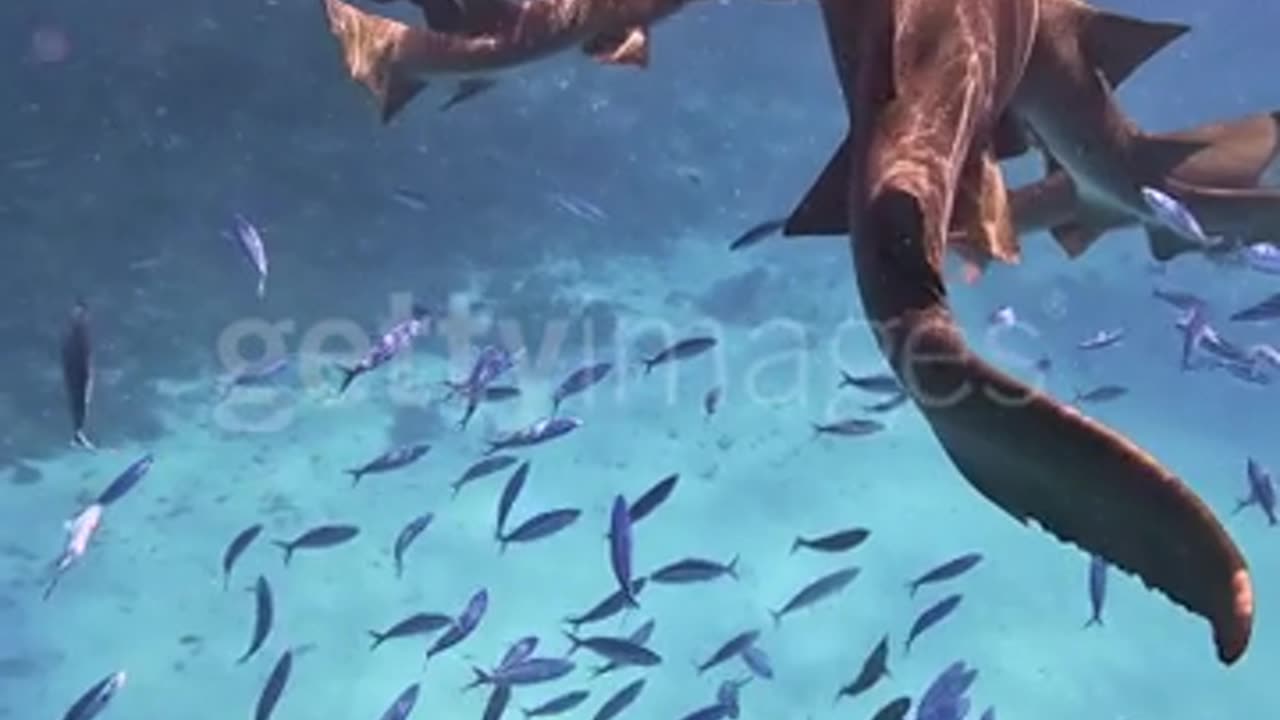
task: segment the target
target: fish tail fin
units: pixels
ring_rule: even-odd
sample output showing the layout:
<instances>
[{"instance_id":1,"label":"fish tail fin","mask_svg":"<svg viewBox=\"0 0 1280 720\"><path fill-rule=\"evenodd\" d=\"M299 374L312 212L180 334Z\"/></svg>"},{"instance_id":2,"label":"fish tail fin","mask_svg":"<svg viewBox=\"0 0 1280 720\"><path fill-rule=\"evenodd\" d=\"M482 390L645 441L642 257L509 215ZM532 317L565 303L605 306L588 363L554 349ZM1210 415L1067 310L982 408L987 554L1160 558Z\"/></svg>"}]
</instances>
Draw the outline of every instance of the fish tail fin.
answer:
<instances>
[{"instance_id":1,"label":"fish tail fin","mask_svg":"<svg viewBox=\"0 0 1280 720\"><path fill-rule=\"evenodd\" d=\"M570 647L566 654L567 655L571 655L575 652L582 646L583 642L574 632L566 631L561 632L570 643Z\"/></svg>"},{"instance_id":2,"label":"fish tail fin","mask_svg":"<svg viewBox=\"0 0 1280 720\"><path fill-rule=\"evenodd\" d=\"M266 295L266 284L267 280L265 276L260 276L257 285L256 293L259 299L264 299Z\"/></svg>"},{"instance_id":3,"label":"fish tail fin","mask_svg":"<svg viewBox=\"0 0 1280 720\"><path fill-rule=\"evenodd\" d=\"M846 137L837 148L818 177L787 219L782 230L783 237L841 235L849 232L848 183L852 143L850 138Z\"/></svg>"},{"instance_id":4,"label":"fish tail fin","mask_svg":"<svg viewBox=\"0 0 1280 720\"><path fill-rule=\"evenodd\" d=\"M1234 516L1238 514L1253 504L1253 498L1246 498L1244 499L1237 500L1236 504L1231 514Z\"/></svg>"},{"instance_id":5,"label":"fish tail fin","mask_svg":"<svg viewBox=\"0 0 1280 720\"><path fill-rule=\"evenodd\" d=\"M290 543L283 541L272 541L272 544L280 548L283 552L283 562L286 567L290 564L291 558L295 548Z\"/></svg>"},{"instance_id":6,"label":"fish tail fin","mask_svg":"<svg viewBox=\"0 0 1280 720\"><path fill-rule=\"evenodd\" d=\"M42 595L42 600L46 601L49 599L56 588L60 580L61 574L60 572L55 572L48 582Z\"/></svg>"},{"instance_id":7,"label":"fish tail fin","mask_svg":"<svg viewBox=\"0 0 1280 720\"><path fill-rule=\"evenodd\" d=\"M89 439L83 429L75 430L71 439L71 446L90 451L93 451L97 449L93 442Z\"/></svg>"},{"instance_id":8,"label":"fish tail fin","mask_svg":"<svg viewBox=\"0 0 1280 720\"><path fill-rule=\"evenodd\" d=\"M1092 627L1103 627L1104 623L1100 614L1094 614L1085 622L1081 629L1088 629Z\"/></svg>"},{"instance_id":9,"label":"fish tail fin","mask_svg":"<svg viewBox=\"0 0 1280 720\"><path fill-rule=\"evenodd\" d=\"M373 630L368 630L367 635L372 638L372 642L370 646L370 651L376 650L385 640L385 636L378 632Z\"/></svg>"},{"instance_id":10,"label":"fish tail fin","mask_svg":"<svg viewBox=\"0 0 1280 720\"><path fill-rule=\"evenodd\" d=\"M343 375L338 392L340 396L345 392L359 375L361 371L356 367L339 365L337 368Z\"/></svg>"},{"instance_id":11,"label":"fish tail fin","mask_svg":"<svg viewBox=\"0 0 1280 720\"><path fill-rule=\"evenodd\" d=\"M906 588L908 589L909 597L913 598L917 592L920 586L920 583L914 581L906 583Z\"/></svg>"},{"instance_id":12,"label":"fish tail fin","mask_svg":"<svg viewBox=\"0 0 1280 720\"><path fill-rule=\"evenodd\" d=\"M356 487L362 479L363 475L362 471L355 469L349 469L342 471L346 474L350 475L352 479L352 487Z\"/></svg>"},{"instance_id":13,"label":"fish tail fin","mask_svg":"<svg viewBox=\"0 0 1280 720\"><path fill-rule=\"evenodd\" d=\"M735 555L726 566L726 573L732 578L736 580L740 579L738 572L738 564L740 559L740 555Z\"/></svg>"},{"instance_id":14,"label":"fish tail fin","mask_svg":"<svg viewBox=\"0 0 1280 720\"><path fill-rule=\"evenodd\" d=\"M794 554L800 550L804 545L802 538L797 537L793 542L790 548L790 554Z\"/></svg>"},{"instance_id":15,"label":"fish tail fin","mask_svg":"<svg viewBox=\"0 0 1280 720\"><path fill-rule=\"evenodd\" d=\"M462 692L466 692L470 690L488 683L492 682L492 677L485 671L477 666L472 666L473 677L472 681L462 688Z\"/></svg>"},{"instance_id":16,"label":"fish tail fin","mask_svg":"<svg viewBox=\"0 0 1280 720\"><path fill-rule=\"evenodd\" d=\"M785 610L774 610L770 609L768 611L772 619L775 628L780 627Z\"/></svg>"},{"instance_id":17,"label":"fish tail fin","mask_svg":"<svg viewBox=\"0 0 1280 720\"><path fill-rule=\"evenodd\" d=\"M463 484L458 482L454 482L456 483L451 484L451 493L450 498L452 500L457 498L462 488Z\"/></svg>"}]
</instances>

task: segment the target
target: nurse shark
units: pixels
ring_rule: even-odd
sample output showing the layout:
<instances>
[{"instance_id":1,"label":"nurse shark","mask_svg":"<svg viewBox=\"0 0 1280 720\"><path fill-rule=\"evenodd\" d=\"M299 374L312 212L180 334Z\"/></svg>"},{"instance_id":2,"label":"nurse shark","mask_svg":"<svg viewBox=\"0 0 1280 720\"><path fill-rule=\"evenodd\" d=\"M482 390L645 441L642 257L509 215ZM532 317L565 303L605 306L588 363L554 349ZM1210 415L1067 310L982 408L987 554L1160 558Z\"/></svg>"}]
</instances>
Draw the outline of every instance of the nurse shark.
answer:
<instances>
[{"instance_id":1,"label":"nurse shark","mask_svg":"<svg viewBox=\"0 0 1280 720\"><path fill-rule=\"evenodd\" d=\"M950 311L942 270L950 227L965 228L963 249L1010 261L1017 258L1017 242L997 158L1020 152L1020 112L1052 92L1069 103L1074 89L1093 99L1108 75L1112 86L1179 33L1177 26L1143 23L1064 0L973 0L948 4L925 0L820 0L823 20L851 122L849 135L791 218L784 232L849 229L858 290L880 347L958 471L979 493L1021 522L1033 521L1050 533L1130 573L1210 623L1219 660L1230 665L1245 653L1252 629L1254 597L1245 559L1212 512L1182 481L1127 438L987 364L969 348ZM1093 123L1082 106L1066 114L1075 123ZM1070 128L1053 119L1050 135L1058 143ZM1062 163L1073 176L1080 163Z\"/></svg>"},{"instance_id":2,"label":"nurse shark","mask_svg":"<svg viewBox=\"0 0 1280 720\"><path fill-rule=\"evenodd\" d=\"M413 27L392 19L366 13L341 0L323 0L330 29L339 40L348 74L375 96L383 123L391 121L433 78L456 78L481 88L487 76L577 47L601 63L647 67L649 55L649 26L680 10L692 0L530 0L520 3L503 0L468 0L455 12L436 0L416 0L429 26Z\"/></svg>"}]
</instances>

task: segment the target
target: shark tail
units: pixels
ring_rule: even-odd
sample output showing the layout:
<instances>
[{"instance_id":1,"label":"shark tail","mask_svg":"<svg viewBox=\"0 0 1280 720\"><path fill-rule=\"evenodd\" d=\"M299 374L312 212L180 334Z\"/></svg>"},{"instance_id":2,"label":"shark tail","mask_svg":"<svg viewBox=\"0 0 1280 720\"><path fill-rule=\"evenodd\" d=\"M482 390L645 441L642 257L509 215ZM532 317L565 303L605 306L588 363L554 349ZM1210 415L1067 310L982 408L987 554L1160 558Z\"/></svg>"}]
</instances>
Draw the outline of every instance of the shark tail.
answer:
<instances>
[{"instance_id":1,"label":"shark tail","mask_svg":"<svg viewBox=\"0 0 1280 720\"><path fill-rule=\"evenodd\" d=\"M1086 55L1103 73L1112 86L1119 86L1140 66L1171 43L1190 31L1190 25L1167 22L1154 22L1081 5L1086 13L1081 43Z\"/></svg>"}]
</instances>

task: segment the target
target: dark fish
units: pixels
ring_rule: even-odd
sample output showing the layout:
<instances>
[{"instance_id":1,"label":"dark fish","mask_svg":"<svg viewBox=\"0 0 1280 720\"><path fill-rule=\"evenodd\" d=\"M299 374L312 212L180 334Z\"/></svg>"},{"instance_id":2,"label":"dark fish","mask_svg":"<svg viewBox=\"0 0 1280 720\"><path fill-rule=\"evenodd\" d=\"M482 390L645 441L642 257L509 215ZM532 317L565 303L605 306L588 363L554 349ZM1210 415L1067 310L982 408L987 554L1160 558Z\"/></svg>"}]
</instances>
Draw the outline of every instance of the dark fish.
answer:
<instances>
[{"instance_id":1,"label":"dark fish","mask_svg":"<svg viewBox=\"0 0 1280 720\"><path fill-rule=\"evenodd\" d=\"M535 446L558 438L568 434L581 426L581 421L573 417L556 416L541 420L528 427L507 434L494 440L489 441L489 448L486 454L492 454L500 450L515 448Z\"/></svg>"},{"instance_id":2,"label":"dark fish","mask_svg":"<svg viewBox=\"0 0 1280 720\"><path fill-rule=\"evenodd\" d=\"M679 480L679 474L673 473L663 478L647 490L631 504L628 511L631 525L633 526L653 512L658 507L666 501L671 494Z\"/></svg>"},{"instance_id":3,"label":"dark fish","mask_svg":"<svg viewBox=\"0 0 1280 720\"><path fill-rule=\"evenodd\" d=\"M996 713L994 707L988 707L982 714L978 720L996 720Z\"/></svg>"},{"instance_id":4,"label":"dark fish","mask_svg":"<svg viewBox=\"0 0 1280 720\"><path fill-rule=\"evenodd\" d=\"M259 362L247 364L241 367L221 381L220 397L224 398L232 392L236 387L256 387L268 385L290 367L290 360L286 355L267 359Z\"/></svg>"},{"instance_id":5,"label":"dark fish","mask_svg":"<svg viewBox=\"0 0 1280 720\"><path fill-rule=\"evenodd\" d=\"M904 394L905 390L895 375L883 373L860 376L855 376L845 371L841 371L841 380L837 388L853 387L871 393L894 396Z\"/></svg>"},{"instance_id":6,"label":"dark fish","mask_svg":"<svg viewBox=\"0 0 1280 720\"><path fill-rule=\"evenodd\" d=\"M1177 309L1186 311L1196 309L1202 309L1207 307L1208 303L1201 297L1191 293L1174 290L1163 290L1157 288L1153 290L1153 296Z\"/></svg>"},{"instance_id":7,"label":"dark fish","mask_svg":"<svg viewBox=\"0 0 1280 720\"><path fill-rule=\"evenodd\" d=\"M449 628L428 650L426 656L427 660L440 653L460 643L472 634L482 619L487 610L488 602L488 590L482 589L473 594L460 616L453 623Z\"/></svg>"},{"instance_id":8,"label":"dark fish","mask_svg":"<svg viewBox=\"0 0 1280 720\"><path fill-rule=\"evenodd\" d=\"M728 660L738 656L754 644L760 635L760 631L753 629L735 635L719 647L708 659L697 666L697 670L699 674Z\"/></svg>"},{"instance_id":9,"label":"dark fish","mask_svg":"<svg viewBox=\"0 0 1280 720\"><path fill-rule=\"evenodd\" d=\"M904 405L910 398L909 394L904 392L896 395L889 396L888 398L879 402L863 406L864 411L875 413L885 413ZM1044 357L1043 361L1047 363L1048 359Z\"/></svg>"},{"instance_id":10,"label":"dark fish","mask_svg":"<svg viewBox=\"0 0 1280 720\"><path fill-rule=\"evenodd\" d=\"M612 369L612 363L602 362L577 369L566 378L555 390L553 394L553 413L558 412L559 407L563 401L586 390L605 379Z\"/></svg>"},{"instance_id":11,"label":"dark fish","mask_svg":"<svg viewBox=\"0 0 1280 720\"><path fill-rule=\"evenodd\" d=\"M930 685L920 698L917 708L917 719L963 717L967 714L969 703L966 694L976 678L978 671L967 668L963 661L957 661L948 666Z\"/></svg>"},{"instance_id":12,"label":"dark fish","mask_svg":"<svg viewBox=\"0 0 1280 720\"><path fill-rule=\"evenodd\" d=\"M860 568L854 567L846 567L827 574L811 582L795 594L781 609L769 611L773 618L775 625L780 624L783 618L790 613L809 607L822 600L839 592L855 579L860 572Z\"/></svg>"},{"instance_id":13,"label":"dark fish","mask_svg":"<svg viewBox=\"0 0 1280 720\"><path fill-rule=\"evenodd\" d=\"M254 540L259 536L263 528L262 524L254 524L244 529L234 537L225 550L222 559L222 567L224 578L224 590L228 587L230 574L237 560Z\"/></svg>"},{"instance_id":14,"label":"dark fish","mask_svg":"<svg viewBox=\"0 0 1280 720\"><path fill-rule=\"evenodd\" d=\"M1263 322L1280 318L1280 293L1274 293L1254 305L1242 310L1238 311L1230 316L1230 320L1234 322Z\"/></svg>"},{"instance_id":15,"label":"dark fish","mask_svg":"<svg viewBox=\"0 0 1280 720\"><path fill-rule=\"evenodd\" d=\"M656 624L654 620L650 619L630 634L626 639L635 645L646 646L650 640ZM624 666L611 661L593 669L592 676L597 677L614 671Z\"/></svg>"},{"instance_id":16,"label":"dark fish","mask_svg":"<svg viewBox=\"0 0 1280 720\"><path fill-rule=\"evenodd\" d=\"M1128 393L1128 389L1123 386L1107 384L1096 387L1086 390L1077 390L1076 394L1072 401L1074 403L1098 403L1105 402L1120 398Z\"/></svg>"},{"instance_id":17,"label":"dark fish","mask_svg":"<svg viewBox=\"0 0 1280 720\"><path fill-rule=\"evenodd\" d=\"M816 435L826 434L853 437L865 436L877 433L885 429L884 424L874 419L851 418L827 424L811 423Z\"/></svg>"},{"instance_id":18,"label":"dark fish","mask_svg":"<svg viewBox=\"0 0 1280 720\"><path fill-rule=\"evenodd\" d=\"M1102 349L1116 344L1124 338L1126 332L1121 328L1105 330L1099 331L1093 335L1078 343L1078 349L1088 351Z\"/></svg>"},{"instance_id":19,"label":"dark fish","mask_svg":"<svg viewBox=\"0 0 1280 720\"><path fill-rule=\"evenodd\" d=\"M499 499L494 538L501 540L505 532L505 526L511 510L519 496L526 482L530 468L530 461L524 461L512 474L505 485Z\"/></svg>"},{"instance_id":20,"label":"dark fish","mask_svg":"<svg viewBox=\"0 0 1280 720\"><path fill-rule=\"evenodd\" d=\"M511 686L533 685L557 680L571 673L575 668L575 663L563 658L529 658L507 665L501 666L490 673L476 667L472 668L476 678L469 687L485 684L497 684Z\"/></svg>"},{"instance_id":21,"label":"dark fish","mask_svg":"<svg viewBox=\"0 0 1280 720\"><path fill-rule=\"evenodd\" d=\"M481 399L485 402L501 402L513 399L521 395L521 390L515 386L503 385L505 386L490 386L485 388L482 394Z\"/></svg>"},{"instance_id":22,"label":"dark fish","mask_svg":"<svg viewBox=\"0 0 1280 720\"><path fill-rule=\"evenodd\" d=\"M432 513L428 512L416 517L406 524L398 534L393 545L393 556L396 578L401 577L403 570L403 555L411 545L419 536L430 525L434 518Z\"/></svg>"},{"instance_id":23,"label":"dark fish","mask_svg":"<svg viewBox=\"0 0 1280 720\"><path fill-rule=\"evenodd\" d=\"M403 690L397 697L389 708L385 711L380 720L405 720L414 709L419 695L419 683L414 683Z\"/></svg>"},{"instance_id":24,"label":"dark fish","mask_svg":"<svg viewBox=\"0 0 1280 720\"><path fill-rule=\"evenodd\" d=\"M906 585L912 597L922 586L955 578L965 573L980 563L984 557L980 554L975 552L962 555L954 558L928 571Z\"/></svg>"},{"instance_id":25,"label":"dark fish","mask_svg":"<svg viewBox=\"0 0 1280 720\"><path fill-rule=\"evenodd\" d=\"M386 452L359 468L345 470L346 473L352 476L352 483L354 487L365 475L383 473L403 468L415 462L425 455L432 447L428 444L417 444L396 448Z\"/></svg>"},{"instance_id":26,"label":"dark fish","mask_svg":"<svg viewBox=\"0 0 1280 720\"><path fill-rule=\"evenodd\" d=\"M737 720L740 713L740 689L751 681L750 677L738 680L732 679L722 681L716 692L717 702L727 710L727 717Z\"/></svg>"},{"instance_id":27,"label":"dark fish","mask_svg":"<svg viewBox=\"0 0 1280 720\"><path fill-rule=\"evenodd\" d=\"M254 627L250 645L243 655L238 658L237 663L242 665L260 649L271 630L273 623L273 603L271 589L265 577L259 575L255 587L256 613Z\"/></svg>"},{"instance_id":28,"label":"dark fish","mask_svg":"<svg viewBox=\"0 0 1280 720\"><path fill-rule=\"evenodd\" d=\"M353 366L338 366L343 375L338 394L344 393L358 377L380 367L411 346L413 339L427 330L430 313L425 308L415 305L412 309L410 318L398 323L384 333Z\"/></svg>"},{"instance_id":29,"label":"dark fish","mask_svg":"<svg viewBox=\"0 0 1280 720\"><path fill-rule=\"evenodd\" d=\"M736 555L729 563L723 564L713 561L700 558L686 558L667 565L650 574L649 579L654 582L666 584L683 584L709 581L724 576L728 576L734 579L738 579L737 566L739 559Z\"/></svg>"},{"instance_id":30,"label":"dark fish","mask_svg":"<svg viewBox=\"0 0 1280 720\"><path fill-rule=\"evenodd\" d=\"M510 543L523 543L545 538L557 533L573 524L581 516L581 509L563 508L540 513L530 518L509 533L499 537L502 550Z\"/></svg>"},{"instance_id":31,"label":"dark fish","mask_svg":"<svg viewBox=\"0 0 1280 720\"><path fill-rule=\"evenodd\" d=\"M803 548L824 552L833 553L843 552L856 548L869 537L870 531L864 528L852 528L809 539L798 536L794 541L790 551L794 553Z\"/></svg>"},{"instance_id":32,"label":"dark fish","mask_svg":"<svg viewBox=\"0 0 1280 720\"><path fill-rule=\"evenodd\" d=\"M584 647L611 662L624 666L653 666L661 663L661 656L643 645L632 642L629 638L623 638L604 636L581 638L570 632L564 632L571 645L568 653L571 654Z\"/></svg>"},{"instance_id":33,"label":"dark fish","mask_svg":"<svg viewBox=\"0 0 1280 720\"><path fill-rule=\"evenodd\" d=\"M766 680L774 678L774 673L771 661L767 654L756 645L751 645L743 650L741 657L747 668L756 676Z\"/></svg>"},{"instance_id":34,"label":"dark fish","mask_svg":"<svg viewBox=\"0 0 1280 720\"><path fill-rule=\"evenodd\" d=\"M705 393L703 400L704 417L709 420L717 411L723 394L723 390L722 386L714 386Z\"/></svg>"},{"instance_id":35,"label":"dark fish","mask_svg":"<svg viewBox=\"0 0 1280 720\"><path fill-rule=\"evenodd\" d=\"M90 720L95 717L108 705L115 695L126 684L127 676L124 671L117 671L97 682L81 695L71 706L63 716L63 720Z\"/></svg>"},{"instance_id":36,"label":"dark fish","mask_svg":"<svg viewBox=\"0 0 1280 720\"><path fill-rule=\"evenodd\" d=\"M89 328L88 308L83 300L78 300L72 310L68 327L61 344L61 362L64 386L67 396L72 423L72 444L87 449L93 449L94 445L87 437L85 428L92 398L94 383L94 372L92 358L92 343Z\"/></svg>"},{"instance_id":37,"label":"dark fish","mask_svg":"<svg viewBox=\"0 0 1280 720\"><path fill-rule=\"evenodd\" d=\"M291 671L292 659L292 654L290 650L286 650L275 665L258 699L254 716L255 720L268 720L273 712L286 686Z\"/></svg>"},{"instance_id":38,"label":"dark fish","mask_svg":"<svg viewBox=\"0 0 1280 720\"><path fill-rule=\"evenodd\" d=\"M493 88L497 83L496 78L480 76L464 78L457 83L455 90L438 109L441 113L447 111L466 101L475 97Z\"/></svg>"},{"instance_id":39,"label":"dark fish","mask_svg":"<svg viewBox=\"0 0 1280 720\"><path fill-rule=\"evenodd\" d=\"M904 646L904 653L909 652L913 643L921 634L947 617L958 607L962 599L961 594L951 594L926 609L917 617L910 630Z\"/></svg>"},{"instance_id":40,"label":"dark fish","mask_svg":"<svg viewBox=\"0 0 1280 720\"><path fill-rule=\"evenodd\" d=\"M639 606L633 594L632 563L632 542L631 521L628 505L624 496L620 494L615 497L611 511L609 540L611 568L620 591L625 595L628 605Z\"/></svg>"},{"instance_id":41,"label":"dark fish","mask_svg":"<svg viewBox=\"0 0 1280 720\"><path fill-rule=\"evenodd\" d=\"M736 251L750 247L775 234L781 230L787 222L787 218L775 218L762 221L750 227L731 242L729 246L729 251Z\"/></svg>"},{"instance_id":42,"label":"dark fish","mask_svg":"<svg viewBox=\"0 0 1280 720\"><path fill-rule=\"evenodd\" d=\"M370 650L374 650L388 640L428 634L453 625L455 621L451 617L437 613L417 613L398 622L384 632L370 630L366 632L372 639Z\"/></svg>"},{"instance_id":43,"label":"dark fish","mask_svg":"<svg viewBox=\"0 0 1280 720\"><path fill-rule=\"evenodd\" d=\"M1104 625L1102 616L1106 593L1108 564L1105 559L1097 555L1092 555L1090 559L1088 582L1089 596L1091 607L1091 616L1083 627L1100 626Z\"/></svg>"},{"instance_id":44,"label":"dark fish","mask_svg":"<svg viewBox=\"0 0 1280 720\"><path fill-rule=\"evenodd\" d=\"M507 685L495 685L489 696L484 712L482 716L483 720L500 720L506 709L511 699L511 687Z\"/></svg>"},{"instance_id":45,"label":"dark fish","mask_svg":"<svg viewBox=\"0 0 1280 720\"><path fill-rule=\"evenodd\" d=\"M892 700L882 707L872 716L871 720L905 720L911 707L911 699L905 696L901 696ZM917 715L918 719L925 717Z\"/></svg>"},{"instance_id":46,"label":"dark fish","mask_svg":"<svg viewBox=\"0 0 1280 720\"><path fill-rule=\"evenodd\" d=\"M1276 510L1276 495L1275 488L1271 475L1258 463L1250 457L1246 464L1248 485L1249 489L1246 497L1238 501L1234 513L1238 513L1251 505L1258 505L1267 518L1269 525L1277 525Z\"/></svg>"},{"instance_id":47,"label":"dark fish","mask_svg":"<svg viewBox=\"0 0 1280 720\"><path fill-rule=\"evenodd\" d=\"M360 530L356 527L349 525L323 525L309 529L291 541L273 541L274 545L281 548L284 552L284 565L288 565L294 552L300 549L320 549L332 547L348 542L357 536Z\"/></svg>"},{"instance_id":48,"label":"dark fish","mask_svg":"<svg viewBox=\"0 0 1280 720\"><path fill-rule=\"evenodd\" d=\"M522 661L530 657L537 648L539 643L539 638L536 636L525 636L513 643L508 649L501 660L498 667L505 667Z\"/></svg>"},{"instance_id":49,"label":"dark fish","mask_svg":"<svg viewBox=\"0 0 1280 720\"><path fill-rule=\"evenodd\" d=\"M645 368L645 374L649 374L653 368L666 363L678 360L691 358L704 353L716 346L717 338L706 336L700 336L682 340L660 351L656 354L643 360Z\"/></svg>"},{"instance_id":50,"label":"dark fish","mask_svg":"<svg viewBox=\"0 0 1280 720\"><path fill-rule=\"evenodd\" d=\"M140 480L148 473L154 462L153 456L149 453L131 464L104 489L95 502L105 507L119 500L135 487Z\"/></svg>"},{"instance_id":51,"label":"dark fish","mask_svg":"<svg viewBox=\"0 0 1280 720\"><path fill-rule=\"evenodd\" d=\"M889 637L885 634L865 659L856 677L848 684L839 689L836 698L837 702L843 697L853 698L872 688L882 679L890 676L887 663L889 648Z\"/></svg>"},{"instance_id":52,"label":"dark fish","mask_svg":"<svg viewBox=\"0 0 1280 720\"><path fill-rule=\"evenodd\" d=\"M493 455L482 459L473 464L464 472L460 478L451 484L452 493L455 497L464 486L474 481L506 469L518 461L515 456L507 455Z\"/></svg>"},{"instance_id":53,"label":"dark fish","mask_svg":"<svg viewBox=\"0 0 1280 720\"><path fill-rule=\"evenodd\" d=\"M257 228L242 215L236 214L233 218L233 226L230 235L237 245L245 259L250 263L258 277L256 292L259 298L264 297L269 273L268 259L263 241Z\"/></svg>"},{"instance_id":54,"label":"dark fish","mask_svg":"<svg viewBox=\"0 0 1280 720\"><path fill-rule=\"evenodd\" d=\"M588 699L590 692L585 690L577 690L568 692L531 709L523 709L523 713L526 718L555 716L565 713L576 708Z\"/></svg>"},{"instance_id":55,"label":"dark fish","mask_svg":"<svg viewBox=\"0 0 1280 720\"><path fill-rule=\"evenodd\" d=\"M639 596L648 579L642 577L633 580L631 590L630 597L620 588L599 602L586 612L574 617L566 618L565 622L569 623L576 631L581 625L603 621L617 614L626 608L632 606L631 599Z\"/></svg>"},{"instance_id":56,"label":"dark fish","mask_svg":"<svg viewBox=\"0 0 1280 720\"><path fill-rule=\"evenodd\" d=\"M642 678L630 683L605 701L593 717L593 720L611 720L616 717L634 702L644 689L646 680Z\"/></svg>"}]
</instances>

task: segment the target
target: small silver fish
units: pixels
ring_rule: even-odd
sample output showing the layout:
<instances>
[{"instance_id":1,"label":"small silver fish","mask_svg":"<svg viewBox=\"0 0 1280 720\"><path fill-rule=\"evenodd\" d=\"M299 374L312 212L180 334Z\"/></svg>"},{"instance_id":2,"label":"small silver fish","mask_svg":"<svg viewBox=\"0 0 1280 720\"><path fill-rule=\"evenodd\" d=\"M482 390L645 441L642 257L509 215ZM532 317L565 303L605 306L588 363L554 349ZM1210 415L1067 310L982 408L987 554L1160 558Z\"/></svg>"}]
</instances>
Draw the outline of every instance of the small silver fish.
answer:
<instances>
[{"instance_id":1,"label":"small silver fish","mask_svg":"<svg viewBox=\"0 0 1280 720\"><path fill-rule=\"evenodd\" d=\"M257 296L261 298L265 297L266 285L269 274L269 265L264 243L258 230L250 221L240 214L236 214L233 219L233 226L232 237L236 242L245 258L249 261L258 275Z\"/></svg>"},{"instance_id":2,"label":"small silver fish","mask_svg":"<svg viewBox=\"0 0 1280 720\"><path fill-rule=\"evenodd\" d=\"M1144 186L1141 191L1144 200L1157 222L1186 240L1204 248L1209 248L1220 244L1222 238L1209 238L1194 215L1181 201L1158 189Z\"/></svg>"},{"instance_id":3,"label":"small silver fish","mask_svg":"<svg viewBox=\"0 0 1280 720\"><path fill-rule=\"evenodd\" d=\"M1079 350L1093 350L1102 349L1119 343L1125 336L1125 331L1122 327L1113 329L1101 330L1077 344Z\"/></svg>"}]
</instances>

